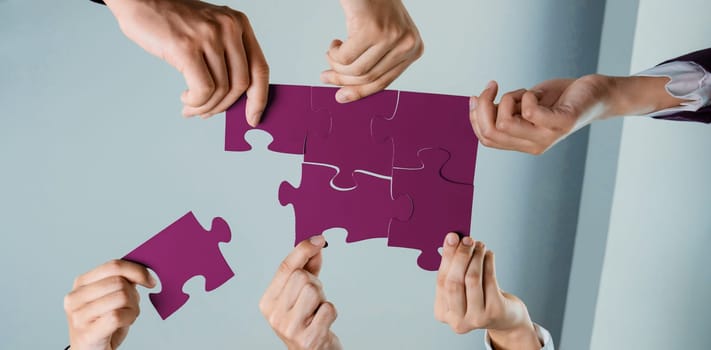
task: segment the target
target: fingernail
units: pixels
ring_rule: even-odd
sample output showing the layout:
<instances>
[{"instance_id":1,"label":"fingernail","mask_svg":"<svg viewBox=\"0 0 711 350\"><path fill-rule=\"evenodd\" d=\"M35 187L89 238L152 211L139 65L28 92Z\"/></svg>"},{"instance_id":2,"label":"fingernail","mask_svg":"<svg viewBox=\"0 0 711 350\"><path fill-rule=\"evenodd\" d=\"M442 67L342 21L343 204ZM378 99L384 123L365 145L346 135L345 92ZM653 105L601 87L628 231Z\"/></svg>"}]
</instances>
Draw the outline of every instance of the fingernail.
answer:
<instances>
[{"instance_id":1,"label":"fingernail","mask_svg":"<svg viewBox=\"0 0 711 350\"><path fill-rule=\"evenodd\" d=\"M496 84L497 83L493 80L492 80L488 82L486 86L486 89L490 89L494 87Z\"/></svg>"},{"instance_id":2,"label":"fingernail","mask_svg":"<svg viewBox=\"0 0 711 350\"><path fill-rule=\"evenodd\" d=\"M344 103L349 102L352 98L352 97L348 92L341 90L339 90L336 94L336 100L340 103Z\"/></svg>"},{"instance_id":3,"label":"fingernail","mask_svg":"<svg viewBox=\"0 0 711 350\"><path fill-rule=\"evenodd\" d=\"M456 245L458 241L458 235L454 233L451 233L447 235L446 240L447 244L451 246Z\"/></svg>"},{"instance_id":4,"label":"fingernail","mask_svg":"<svg viewBox=\"0 0 711 350\"><path fill-rule=\"evenodd\" d=\"M467 236L462 239L462 243L466 246L472 246L474 242L473 242L472 238Z\"/></svg>"},{"instance_id":5,"label":"fingernail","mask_svg":"<svg viewBox=\"0 0 711 350\"><path fill-rule=\"evenodd\" d=\"M262 112L254 112L248 116L248 124L253 127L255 127L258 125L260 117Z\"/></svg>"},{"instance_id":6,"label":"fingernail","mask_svg":"<svg viewBox=\"0 0 711 350\"><path fill-rule=\"evenodd\" d=\"M149 285L151 288L156 286L157 284L157 282L155 278L150 274L149 275Z\"/></svg>"},{"instance_id":7,"label":"fingernail","mask_svg":"<svg viewBox=\"0 0 711 350\"><path fill-rule=\"evenodd\" d=\"M324 246L326 242L323 236L321 235L317 235L319 236L314 236L310 238L311 245L312 244L316 246L321 247L323 247Z\"/></svg>"},{"instance_id":8,"label":"fingernail","mask_svg":"<svg viewBox=\"0 0 711 350\"><path fill-rule=\"evenodd\" d=\"M471 111L475 110L478 104L478 101L476 97L472 97L470 100L470 111Z\"/></svg>"}]
</instances>

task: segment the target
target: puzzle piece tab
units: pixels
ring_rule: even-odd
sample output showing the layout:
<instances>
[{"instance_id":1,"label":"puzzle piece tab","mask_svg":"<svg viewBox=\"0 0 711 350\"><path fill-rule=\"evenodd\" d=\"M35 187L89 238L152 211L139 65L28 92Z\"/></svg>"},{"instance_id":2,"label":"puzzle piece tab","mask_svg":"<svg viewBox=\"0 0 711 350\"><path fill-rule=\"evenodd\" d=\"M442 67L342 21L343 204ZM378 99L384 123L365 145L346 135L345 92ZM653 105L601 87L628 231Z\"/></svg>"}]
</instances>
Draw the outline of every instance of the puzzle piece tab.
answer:
<instances>
[{"instance_id":1,"label":"puzzle piece tab","mask_svg":"<svg viewBox=\"0 0 711 350\"><path fill-rule=\"evenodd\" d=\"M425 270L433 271L438 270L441 258L438 251L447 233L455 232L468 237L470 232L473 191L473 185L455 183L443 179L439 172L449 159L449 153L441 149L424 149L417 153L424 165L423 169L394 169L392 181L393 195L397 196L407 194L413 202L413 212L409 220L405 221L394 219L390 222L388 246L417 249L423 252L418 259L418 265Z\"/></svg>"},{"instance_id":2,"label":"puzzle piece tab","mask_svg":"<svg viewBox=\"0 0 711 350\"><path fill-rule=\"evenodd\" d=\"M327 136L331 127L331 120L326 112L314 112L311 107L311 87L307 86L283 85L270 85L269 94L269 100L260 123L256 128L267 132L274 138L268 149L276 152L292 154L304 154L304 149L307 136L316 135ZM247 131L254 129L246 122L245 109L247 98L245 93L236 103L226 111L225 151L246 151L251 150L251 146L246 142L244 137Z\"/></svg>"},{"instance_id":3,"label":"puzzle piece tab","mask_svg":"<svg viewBox=\"0 0 711 350\"><path fill-rule=\"evenodd\" d=\"M208 232L199 223L192 212L188 213L164 229L147 241L126 255L122 259L144 265L154 271L160 279L162 288L160 293L151 293L149 298L163 320L168 318L188 301L189 296L182 291L183 285L190 279L196 276L203 276L205 280L205 290L209 292L219 287L233 277L234 273L225 260L220 251L218 244L222 242L229 242L231 238L231 232L229 226L223 219L218 217L213 219L211 228Z\"/></svg>"},{"instance_id":4,"label":"puzzle piece tab","mask_svg":"<svg viewBox=\"0 0 711 350\"><path fill-rule=\"evenodd\" d=\"M418 157L418 151L425 148L443 148L452 156L442 170L443 177L453 182L468 184L473 184L478 140L472 128L469 118L469 98L465 96L460 96L407 92L400 92L397 110L394 118L373 118L373 135L376 142L385 142L391 138L394 146L393 168L420 168L422 164Z\"/></svg>"},{"instance_id":5,"label":"puzzle piece tab","mask_svg":"<svg viewBox=\"0 0 711 350\"><path fill-rule=\"evenodd\" d=\"M337 167L340 171L333 180L335 186L341 188L351 188L355 186L353 175L355 170L362 170L386 176L391 176L393 157L393 151L392 144L374 142L371 130L371 119L377 116L391 118L396 111L398 91L383 91L360 100L344 104L338 103L335 99L336 88L313 87L311 97L313 110L328 111L332 121L331 133L326 138L318 137L309 137L306 144L305 161L313 163L327 164Z\"/></svg>"},{"instance_id":6,"label":"puzzle piece tab","mask_svg":"<svg viewBox=\"0 0 711 350\"><path fill-rule=\"evenodd\" d=\"M406 195L392 198L389 180L358 173L353 174L358 187L351 190L337 190L331 187L329 183L338 170L329 167L303 163L301 185L297 188L286 182L282 183L279 190L279 201L284 206L292 204L295 214L295 245L302 241L331 228L345 228L348 232L346 242L355 242L375 238L388 238L388 226L392 218L407 220L412 212L412 203Z\"/></svg>"}]
</instances>

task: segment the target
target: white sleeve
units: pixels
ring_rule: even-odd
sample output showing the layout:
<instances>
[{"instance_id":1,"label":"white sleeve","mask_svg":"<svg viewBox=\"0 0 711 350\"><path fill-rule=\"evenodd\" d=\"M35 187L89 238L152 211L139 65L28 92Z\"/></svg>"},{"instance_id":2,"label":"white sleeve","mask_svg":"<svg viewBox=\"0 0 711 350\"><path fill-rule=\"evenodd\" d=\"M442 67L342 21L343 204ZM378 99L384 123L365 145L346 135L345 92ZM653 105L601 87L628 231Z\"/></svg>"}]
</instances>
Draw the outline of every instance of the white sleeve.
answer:
<instances>
[{"instance_id":1,"label":"white sleeve","mask_svg":"<svg viewBox=\"0 0 711 350\"><path fill-rule=\"evenodd\" d=\"M679 106L655 112L648 115L650 117L665 115L683 111L696 111L710 104L711 102L711 74L702 67L694 62L688 61L673 61L645 70L635 75L637 76L660 77L667 77L671 80L666 84L666 90L671 96L688 101Z\"/></svg>"},{"instance_id":2,"label":"white sleeve","mask_svg":"<svg viewBox=\"0 0 711 350\"><path fill-rule=\"evenodd\" d=\"M544 328L534 323L534 327L537 333L539 341L543 344L541 350L555 350L553 340L549 332ZM488 332L485 332L485 342L486 350L493 350Z\"/></svg>"}]
</instances>

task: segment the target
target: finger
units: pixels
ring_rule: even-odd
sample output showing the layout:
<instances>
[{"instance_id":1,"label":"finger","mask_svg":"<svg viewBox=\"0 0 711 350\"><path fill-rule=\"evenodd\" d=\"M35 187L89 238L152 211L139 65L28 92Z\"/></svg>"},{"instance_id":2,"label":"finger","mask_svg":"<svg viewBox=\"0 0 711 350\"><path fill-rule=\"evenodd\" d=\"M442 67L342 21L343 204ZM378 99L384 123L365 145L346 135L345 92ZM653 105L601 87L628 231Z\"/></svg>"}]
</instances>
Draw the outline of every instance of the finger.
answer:
<instances>
[{"instance_id":1,"label":"finger","mask_svg":"<svg viewBox=\"0 0 711 350\"><path fill-rule=\"evenodd\" d=\"M497 88L495 84L490 84L478 98L475 115L478 131L477 135L481 143L488 147L511 150L521 151L531 153L538 149L537 145L532 141L511 136L504 133L496 129L497 107L493 102Z\"/></svg>"},{"instance_id":2,"label":"finger","mask_svg":"<svg viewBox=\"0 0 711 350\"><path fill-rule=\"evenodd\" d=\"M402 62L373 82L367 84L354 86L345 86L338 90L336 94L336 100L340 103L345 103L355 101L383 90L403 72L412 62L407 60Z\"/></svg>"},{"instance_id":3,"label":"finger","mask_svg":"<svg viewBox=\"0 0 711 350\"><path fill-rule=\"evenodd\" d=\"M372 46L370 42L363 40L359 37L349 38L344 42L337 40L332 41L331 46L328 51L327 54L329 62L332 61L345 66L352 64Z\"/></svg>"},{"instance_id":4,"label":"finger","mask_svg":"<svg viewBox=\"0 0 711 350\"><path fill-rule=\"evenodd\" d=\"M79 287L68 294L65 298L64 303L65 311L70 312L77 310L86 304L109 294L125 289L134 288L133 284L123 277L119 276L110 276L90 284Z\"/></svg>"},{"instance_id":5,"label":"finger","mask_svg":"<svg viewBox=\"0 0 711 350\"><path fill-rule=\"evenodd\" d=\"M138 308L139 297L137 292L134 288L130 288L111 293L86 304L74 312L71 317L74 319L77 324L88 324L94 321L101 316L114 310L129 308Z\"/></svg>"},{"instance_id":6,"label":"finger","mask_svg":"<svg viewBox=\"0 0 711 350\"><path fill-rule=\"evenodd\" d=\"M300 324L305 328L307 319L313 317L319 305L326 300L322 290L311 284L307 284L302 289L293 307L288 313L292 314L294 319L299 320Z\"/></svg>"},{"instance_id":7,"label":"finger","mask_svg":"<svg viewBox=\"0 0 711 350\"><path fill-rule=\"evenodd\" d=\"M325 244L325 240L323 236L319 235L303 241L297 245L285 259L281 263L270 285L265 293L264 297L268 299L275 299L281 292L283 288L293 271L297 269L303 269L310 259L318 254Z\"/></svg>"},{"instance_id":8,"label":"finger","mask_svg":"<svg viewBox=\"0 0 711 350\"><path fill-rule=\"evenodd\" d=\"M483 312L485 305L485 297L482 285L483 262L486 250L485 245L481 242L476 242L475 248L467 269L465 278L465 282L467 298L467 312L473 314L480 314Z\"/></svg>"},{"instance_id":9,"label":"finger","mask_svg":"<svg viewBox=\"0 0 711 350\"><path fill-rule=\"evenodd\" d=\"M243 42L241 36L235 33L227 36L224 43L225 49L225 62L228 75L229 89L222 100L213 108L204 114L207 115L213 115L222 112L231 106L245 91L249 85L250 81L247 56L246 55Z\"/></svg>"},{"instance_id":10,"label":"finger","mask_svg":"<svg viewBox=\"0 0 711 350\"><path fill-rule=\"evenodd\" d=\"M335 72L342 75L355 77L364 75L372 70L384 61L388 61L391 66L393 66L400 61L397 57L402 55L403 50L396 47L394 49L392 46L382 43L370 47L365 51L354 61L350 64L346 65L342 64L334 59L329 55L327 55L327 59L330 65ZM392 61L397 60L396 63Z\"/></svg>"},{"instance_id":11,"label":"finger","mask_svg":"<svg viewBox=\"0 0 711 350\"><path fill-rule=\"evenodd\" d=\"M448 314L456 319L460 319L466 314L466 302L465 275L474 247L474 243L471 237L464 237L457 248L448 271L446 282L445 282L447 293Z\"/></svg>"},{"instance_id":12,"label":"finger","mask_svg":"<svg viewBox=\"0 0 711 350\"><path fill-rule=\"evenodd\" d=\"M246 92L248 98L246 105L246 114L250 125L255 126L258 124L265 109L268 100L269 80L269 67L262 50L251 27L249 24L244 37L247 57L249 65L250 84Z\"/></svg>"},{"instance_id":13,"label":"finger","mask_svg":"<svg viewBox=\"0 0 711 350\"><path fill-rule=\"evenodd\" d=\"M128 308L122 309L113 310L97 318L91 325L90 324L86 333L94 335L98 339L107 338L113 335L118 330L122 328L127 327L133 324L139 315L140 310L136 308Z\"/></svg>"},{"instance_id":14,"label":"finger","mask_svg":"<svg viewBox=\"0 0 711 350\"><path fill-rule=\"evenodd\" d=\"M315 277L317 277L320 273L322 267L323 259L322 251L319 251L315 256L311 257L304 267L304 271L305 270L309 273Z\"/></svg>"},{"instance_id":15,"label":"finger","mask_svg":"<svg viewBox=\"0 0 711 350\"><path fill-rule=\"evenodd\" d=\"M181 97L182 103L187 107L197 108L207 103L215 90L216 84L206 62L203 52L199 49L185 56L181 57L175 66L184 76L185 81L188 88L183 93Z\"/></svg>"},{"instance_id":16,"label":"finger","mask_svg":"<svg viewBox=\"0 0 711 350\"><path fill-rule=\"evenodd\" d=\"M459 236L455 233L450 233L444 238L442 259L438 272L435 299L435 318L441 322L445 322L446 313L448 309L447 298L447 291L445 290L445 286L448 270L459 242Z\"/></svg>"},{"instance_id":17,"label":"finger","mask_svg":"<svg viewBox=\"0 0 711 350\"><path fill-rule=\"evenodd\" d=\"M300 293L306 285L311 284L321 289L321 282L311 274L301 269L297 269L292 273L280 294L278 295L277 307L285 312L291 310L296 302Z\"/></svg>"},{"instance_id":18,"label":"finger","mask_svg":"<svg viewBox=\"0 0 711 350\"><path fill-rule=\"evenodd\" d=\"M220 103L229 90L229 76L226 61L224 48L220 45L219 47L208 47L205 51L205 60L211 75L214 82L214 89L212 94L208 100L203 105L195 107L191 106L185 106L183 113L186 116L192 116L199 115L203 118L207 116L207 112L214 108L218 104Z\"/></svg>"},{"instance_id":19,"label":"finger","mask_svg":"<svg viewBox=\"0 0 711 350\"><path fill-rule=\"evenodd\" d=\"M132 283L138 284L148 288L153 288L157 284L156 280L152 277L147 268L139 264L124 260L112 260L106 263L105 263L91 271L80 276L75 280L73 289L98 281L111 276L120 276L125 278Z\"/></svg>"},{"instance_id":20,"label":"finger","mask_svg":"<svg viewBox=\"0 0 711 350\"><path fill-rule=\"evenodd\" d=\"M495 126L498 131L504 134L517 138L528 140L544 148L548 146L549 141L553 136L551 130L536 126L522 117L522 99L527 90L520 89L503 96L499 105Z\"/></svg>"},{"instance_id":21,"label":"finger","mask_svg":"<svg viewBox=\"0 0 711 350\"><path fill-rule=\"evenodd\" d=\"M527 92L522 99L522 117L537 126L552 129L557 128L560 124L565 122L564 117L559 111L540 104L538 98L534 92Z\"/></svg>"},{"instance_id":22,"label":"finger","mask_svg":"<svg viewBox=\"0 0 711 350\"><path fill-rule=\"evenodd\" d=\"M483 287L486 298L485 299L486 307L489 308L495 303L500 301L502 299L500 297L501 291L497 281L495 267L495 262L494 253L491 251L487 251L484 258L483 263Z\"/></svg>"},{"instance_id":23,"label":"finger","mask_svg":"<svg viewBox=\"0 0 711 350\"><path fill-rule=\"evenodd\" d=\"M321 334L326 333L330 330L330 328L337 318L337 311L335 307L332 303L328 302L324 302L319 305L313 318L307 328L309 332L317 334Z\"/></svg>"}]
</instances>

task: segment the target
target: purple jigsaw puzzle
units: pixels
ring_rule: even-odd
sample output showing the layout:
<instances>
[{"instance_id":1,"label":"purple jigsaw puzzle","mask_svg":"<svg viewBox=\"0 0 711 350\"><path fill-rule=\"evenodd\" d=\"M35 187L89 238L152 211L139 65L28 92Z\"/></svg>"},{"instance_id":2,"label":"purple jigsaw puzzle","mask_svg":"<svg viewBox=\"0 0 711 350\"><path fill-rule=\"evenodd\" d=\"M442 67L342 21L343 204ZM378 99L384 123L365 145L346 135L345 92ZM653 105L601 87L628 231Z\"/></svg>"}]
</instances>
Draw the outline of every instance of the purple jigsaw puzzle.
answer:
<instances>
[{"instance_id":1,"label":"purple jigsaw puzzle","mask_svg":"<svg viewBox=\"0 0 711 350\"><path fill-rule=\"evenodd\" d=\"M422 164L417 155L420 150L426 148L442 148L451 153L451 157L441 172L444 178L453 182L468 184L473 184L478 139L474 133L469 118L469 98L465 96L457 96L408 92L400 92L397 110L394 118L374 118L372 133L376 141L381 142L391 139L394 146L393 168L420 168Z\"/></svg>"},{"instance_id":2,"label":"purple jigsaw puzzle","mask_svg":"<svg viewBox=\"0 0 711 350\"><path fill-rule=\"evenodd\" d=\"M231 238L231 232L229 226L223 219L218 217L213 219L211 228L208 232L199 223L191 211L182 217L122 258L123 259L141 264L153 270L160 279L162 288L160 293L150 293L150 299L162 319L166 319L185 304L190 297L182 291L183 285L190 279L196 276L203 276L205 280L205 290L209 292L219 287L233 277L234 273L225 260L220 251L218 243L223 242L229 242Z\"/></svg>"},{"instance_id":3,"label":"purple jigsaw puzzle","mask_svg":"<svg viewBox=\"0 0 711 350\"><path fill-rule=\"evenodd\" d=\"M406 194L396 197L391 196L389 180L358 173L353 174L358 187L351 190L334 190L329 183L338 170L329 167L309 164L302 164L302 184L297 188L286 182L282 183L279 190L279 201L284 206L292 204L295 214L296 233L295 244L331 228L345 228L348 232L346 242L354 242L368 239L388 237L389 221L394 218L407 221L412 212L412 203Z\"/></svg>"},{"instance_id":4,"label":"purple jigsaw puzzle","mask_svg":"<svg viewBox=\"0 0 711 350\"><path fill-rule=\"evenodd\" d=\"M439 268L441 257L438 251L447 233L454 232L467 237L470 233L473 192L473 186L451 182L444 179L440 174L443 167L450 158L449 153L441 149L424 149L417 153L423 165L423 169L393 169L393 195L397 196L407 194L413 202L413 212L409 220L403 221L395 219L390 221L388 246L416 249L423 251L417 261L419 266L425 270L434 271Z\"/></svg>"},{"instance_id":5,"label":"purple jigsaw puzzle","mask_svg":"<svg viewBox=\"0 0 711 350\"><path fill-rule=\"evenodd\" d=\"M320 135L324 138L330 132L331 124L330 118L326 112L314 112L311 107L311 88L307 86L271 85L269 92L269 101L263 114L261 122L256 128L267 132L273 137L273 142L267 147L272 151L291 154L303 154L306 140L308 135ZM227 110L226 117L225 151L246 151L251 150L251 146L245 141L245 134L250 130L255 129L246 122L245 109L247 98L245 93L236 103Z\"/></svg>"},{"instance_id":6,"label":"purple jigsaw puzzle","mask_svg":"<svg viewBox=\"0 0 711 350\"><path fill-rule=\"evenodd\" d=\"M335 186L341 188L351 188L356 185L353 178L355 170L362 170L390 177L392 171L393 149L391 144L374 142L371 133L371 119L377 116L391 118L396 111L398 91L384 91L367 97L361 100L344 104L338 103L335 99L336 88L313 87L311 92L312 108L316 110L328 111L331 117L332 123L331 133L326 138L318 137L309 137L306 143L305 162L326 164L338 167L340 171L332 181Z\"/></svg>"}]
</instances>

